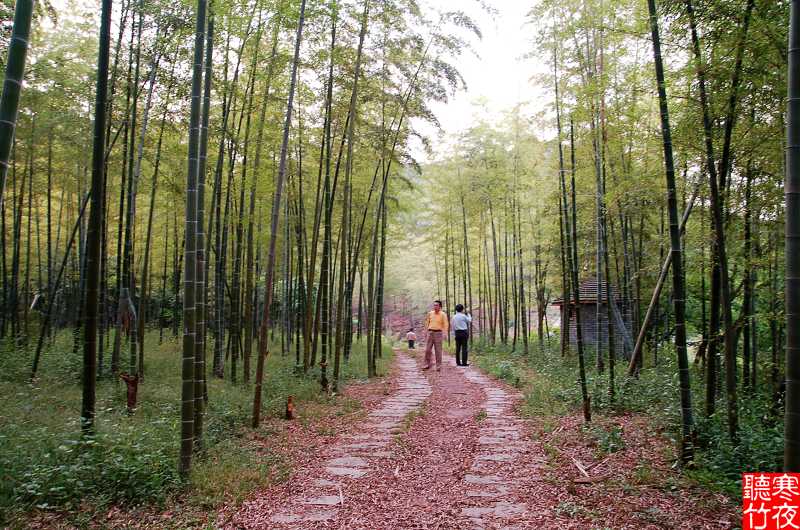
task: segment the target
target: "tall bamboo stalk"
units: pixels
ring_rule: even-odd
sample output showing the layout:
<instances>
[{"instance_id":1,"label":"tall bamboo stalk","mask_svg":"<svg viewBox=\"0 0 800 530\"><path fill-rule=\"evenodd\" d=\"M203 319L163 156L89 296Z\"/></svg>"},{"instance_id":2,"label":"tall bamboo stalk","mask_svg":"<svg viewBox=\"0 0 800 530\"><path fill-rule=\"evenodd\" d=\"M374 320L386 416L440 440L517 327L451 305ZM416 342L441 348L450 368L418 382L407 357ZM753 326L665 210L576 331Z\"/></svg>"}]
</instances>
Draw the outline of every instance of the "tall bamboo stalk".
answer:
<instances>
[{"instance_id":1,"label":"tall bamboo stalk","mask_svg":"<svg viewBox=\"0 0 800 530\"><path fill-rule=\"evenodd\" d=\"M98 303L100 280L100 251L102 235L102 206L105 192L103 184L104 168L105 127L108 77L110 32L112 4L112 0L103 0L101 7L101 23L99 35L98 61L94 116L90 213L87 236L87 280L83 312L84 316L84 335L81 420L84 433L90 434L94 432L97 336Z\"/></svg>"},{"instance_id":2,"label":"tall bamboo stalk","mask_svg":"<svg viewBox=\"0 0 800 530\"><path fill-rule=\"evenodd\" d=\"M693 459L694 450L692 439L694 428L689 367L686 340L685 313L685 287L680 233L677 206L677 199L671 129L670 125L659 28L655 0L648 0L648 6L660 110L668 204L670 239L671 244L673 281L673 302L675 314L675 347L678 360L682 427L681 448L681 460L685 465Z\"/></svg>"},{"instance_id":3,"label":"tall bamboo stalk","mask_svg":"<svg viewBox=\"0 0 800 530\"><path fill-rule=\"evenodd\" d=\"M260 423L261 403L264 365L265 359L269 352L268 336L270 317L269 310L272 300L272 292L275 264L275 257L279 226L278 227L281 205L281 200L286 171L286 164L293 103L296 83L300 48L305 14L306 0L301 0L300 12L299 16L288 96L286 116L284 126L278 173L276 177L275 192L272 205L270 239L266 268L266 274L264 310L259 330L259 347L257 363L252 423L253 428L257 428Z\"/></svg>"},{"instance_id":4,"label":"tall bamboo stalk","mask_svg":"<svg viewBox=\"0 0 800 530\"><path fill-rule=\"evenodd\" d=\"M591 403L587 388L583 339L582 329L578 265L576 197L577 197L575 176L576 170L574 131L572 121L570 121L570 145L571 167L571 219L565 214L568 239L571 247L568 259L572 284L572 291L574 295L576 342L579 365L579 384L581 389L584 418L586 422L591 422ZM568 202L562 172L562 189L563 203L566 211ZM569 304L569 299L563 302Z\"/></svg>"},{"instance_id":5,"label":"tall bamboo stalk","mask_svg":"<svg viewBox=\"0 0 800 530\"><path fill-rule=\"evenodd\" d=\"M11 37L9 44L2 95L0 95L0 209L2 209L7 173L10 166L9 161L12 149L27 52L29 44L31 24L34 4L34 0L17 0Z\"/></svg>"},{"instance_id":6,"label":"tall bamboo stalk","mask_svg":"<svg viewBox=\"0 0 800 530\"><path fill-rule=\"evenodd\" d=\"M786 211L785 234L785 251L786 269L785 274L786 332L786 392L784 430L784 470L788 472L800 472L800 0L792 0L790 8L790 20L788 58L788 89L785 192Z\"/></svg>"},{"instance_id":7,"label":"tall bamboo stalk","mask_svg":"<svg viewBox=\"0 0 800 530\"><path fill-rule=\"evenodd\" d=\"M213 57L214 23L212 7L209 6L206 33L204 76L201 125L199 141L198 178L197 246L196 250L197 262L196 287L201 294L196 300L195 366L195 397L194 419L195 425L195 450L202 449L202 437L196 434L203 432L204 412L205 404L208 399L206 365L206 340L208 296L207 287L208 258L206 252L205 211L205 201L210 105L210 96L213 79Z\"/></svg>"},{"instance_id":8,"label":"tall bamboo stalk","mask_svg":"<svg viewBox=\"0 0 800 530\"><path fill-rule=\"evenodd\" d=\"M195 430L195 392L197 385L195 368L196 324L196 301L198 297L196 280L197 276L197 232L198 194L197 185L199 165L199 150L201 119L203 69L207 0L198 0L196 15L189 129L185 224L183 317L184 323L182 367L181 414L181 441L179 465L179 471L183 477L187 477L191 468L192 456L195 446L200 444L202 432Z\"/></svg>"}]
</instances>

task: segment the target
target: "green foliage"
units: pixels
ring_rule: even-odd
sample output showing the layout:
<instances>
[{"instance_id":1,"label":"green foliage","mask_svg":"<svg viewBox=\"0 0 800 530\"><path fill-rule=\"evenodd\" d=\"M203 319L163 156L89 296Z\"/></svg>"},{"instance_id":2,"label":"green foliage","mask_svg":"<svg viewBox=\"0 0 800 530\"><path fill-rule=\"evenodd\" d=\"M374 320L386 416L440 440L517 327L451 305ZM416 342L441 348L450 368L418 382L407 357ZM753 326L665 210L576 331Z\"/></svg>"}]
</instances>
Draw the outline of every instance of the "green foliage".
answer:
<instances>
[{"instance_id":1,"label":"green foliage","mask_svg":"<svg viewBox=\"0 0 800 530\"><path fill-rule=\"evenodd\" d=\"M581 431L586 435L590 436L596 443L598 448L602 454L607 454L616 452L625 449L625 444L622 435L622 429L617 426L612 426L608 428L595 424L584 424Z\"/></svg>"},{"instance_id":2,"label":"green foliage","mask_svg":"<svg viewBox=\"0 0 800 530\"><path fill-rule=\"evenodd\" d=\"M710 418L698 417L698 442L704 450L698 453L696 469L688 471L690 476L735 498L741 496L741 471L754 471L777 472L782 470L784 442L783 435L783 425L779 418L763 413L771 407L765 398L747 398L741 400L740 417L741 427L739 445L734 445L729 438L724 412L719 412Z\"/></svg>"},{"instance_id":3,"label":"green foliage","mask_svg":"<svg viewBox=\"0 0 800 530\"><path fill-rule=\"evenodd\" d=\"M213 509L227 499L237 503L242 501L254 489L270 482L287 480L291 469L291 464L284 456L267 448L243 444L236 437L224 439L207 451L193 469L191 477L192 493L189 502L204 509Z\"/></svg>"},{"instance_id":4,"label":"green foliage","mask_svg":"<svg viewBox=\"0 0 800 530\"><path fill-rule=\"evenodd\" d=\"M589 517L593 515L593 512L589 511L584 507L577 503L569 501L562 501L555 507L555 513L560 516L566 516L571 518L584 517Z\"/></svg>"},{"instance_id":5,"label":"green foliage","mask_svg":"<svg viewBox=\"0 0 800 530\"><path fill-rule=\"evenodd\" d=\"M163 434L157 427L152 430L130 433L112 432L90 440L70 439L44 453L29 453L23 461L7 461L4 453L3 467L10 470L16 467L20 472L16 479L6 480L0 499L9 498L18 506L46 509L56 507L73 509L86 498L99 505L112 503L133 504L162 501L168 493L177 490L181 483L168 443L155 437ZM43 438L51 436L45 429L36 433ZM24 454L24 447L18 447L19 454ZM118 426L129 430L132 426Z\"/></svg>"},{"instance_id":6,"label":"green foliage","mask_svg":"<svg viewBox=\"0 0 800 530\"><path fill-rule=\"evenodd\" d=\"M77 374L80 354L72 355L72 332L61 332L55 338L54 346L44 351L41 378L33 384L28 383L30 351L6 347L0 356L0 393L7 397L0 405L0 514L12 516L33 508L69 510L82 506L98 509L111 504L125 506L160 503L187 490L177 473L179 406L179 340L170 339L158 346L158 332L147 333L145 347L145 381L140 385L138 410L132 416L126 413L124 385L104 378L98 382L97 437L85 440L80 437L79 415L81 391ZM252 404L252 387L211 378L208 382L209 401L205 419L204 450L192 472L190 503L213 508L226 498L242 499L254 488L270 480L285 480L291 468L281 455L246 443L242 437L248 428ZM335 413L350 413L358 410L357 402L320 393L316 370L302 377L294 373L294 356L269 356L265 371L263 417L281 418L288 394L298 403L335 405ZM350 362L342 365L342 380L367 380L364 344L355 343ZM393 357L388 345L378 361L378 372L385 373ZM262 429L265 436L273 435L268 426ZM310 416L321 413L308 406Z\"/></svg>"},{"instance_id":7,"label":"green foliage","mask_svg":"<svg viewBox=\"0 0 800 530\"><path fill-rule=\"evenodd\" d=\"M73 342L74 336L71 330L56 334L52 345L44 347L41 355L40 366L51 377L59 381L70 381L79 382L82 364L81 351L73 352ZM32 360L36 345L35 339L29 340L27 344L17 344L10 337L0 342L0 382L17 382L29 379L31 374ZM38 331L39 325L33 321L30 326Z\"/></svg>"},{"instance_id":8,"label":"green foliage","mask_svg":"<svg viewBox=\"0 0 800 530\"><path fill-rule=\"evenodd\" d=\"M580 402L580 392L577 386L577 372L571 370L571 366L559 362L557 352L547 349L543 352L535 352L526 358L521 351L512 352L509 346L493 345L482 342L476 342L474 359L479 366L491 374L523 389L525 396L525 411L531 415L544 416L565 414Z\"/></svg>"},{"instance_id":9,"label":"green foliage","mask_svg":"<svg viewBox=\"0 0 800 530\"><path fill-rule=\"evenodd\" d=\"M773 414L767 384L763 393L742 397L740 411L740 444L734 445L729 438L723 401L717 404L720 412L707 419L698 412L704 400L704 381L701 371L694 369L692 390L696 411L697 442L698 446L693 467L685 471L687 475L708 487L736 498L741 494L741 474L743 470L771 472L780 470L783 451L783 426L779 416ZM526 399L524 413L542 420L580 411L581 397L577 382L577 361L574 357L562 358L557 344L541 352L535 352L526 357L500 345L476 345L475 362L494 376L510 382L518 378ZM655 427L677 447L680 430L677 365L670 347L661 347L658 365L643 369L638 378L628 378L622 372L623 363L618 363L616 379L618 383L615 399L610 401L608 395L608 373L598 374L592 369L587 374L595 417L633 411L651 417ZM595 423L582 427L584 433L596 442L598 450L605 454L625 449L621 428L614 426L607 428ZM652 477L652 469L644 467L636 472L642 482L648 482Z\"/></svg>"}]
</instances>

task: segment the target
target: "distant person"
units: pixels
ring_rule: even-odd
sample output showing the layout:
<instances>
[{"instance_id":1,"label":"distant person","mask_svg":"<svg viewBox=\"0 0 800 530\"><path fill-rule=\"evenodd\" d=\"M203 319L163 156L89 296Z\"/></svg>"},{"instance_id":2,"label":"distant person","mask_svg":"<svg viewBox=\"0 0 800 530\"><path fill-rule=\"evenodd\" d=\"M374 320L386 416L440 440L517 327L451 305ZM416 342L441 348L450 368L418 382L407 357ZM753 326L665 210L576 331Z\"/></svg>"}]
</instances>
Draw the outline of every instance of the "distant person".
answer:
<instances>
[{"instance_id":1,"label":"distant person","mask_svg":"<svg viewBox=\"0 0 800 530\"><path fill-rule=\"evenodd\" d=\"M426 365L422 368L426 370L431 368L431 354L435 349L436 367L437 371L441 371L443 335L449 332L449 323L447 315L441 309L442 305L441 301L437 300L433 304L433 310L428 313L426 319L427 340L426 344L425 357Z\"/></svg>"},{"instance_id":2,"label":"distant person","mask_svg":"<svg viewBox=\"0 0 800 530\"><path fill-rule=\"evenodd\" d=\"M468 362L468 351L469 329L472 319L470 315L464 312L464 306L458 303L455 307L456 313L452 319L452 327L454 331L456 346L456 362L457 366L469 366Z\"/></svg>"},{"instance_id":3,"label":"distant person","mask_svg":"<svg viewBox=\"0 0 800 530\"><path fill-rule=\"evenodd\" d=\"M406 339L408 343L408 349L411 350L415 349L415 342L417 338L413 328L411 328L406 335Z\"/></svg>"}]
</instances>

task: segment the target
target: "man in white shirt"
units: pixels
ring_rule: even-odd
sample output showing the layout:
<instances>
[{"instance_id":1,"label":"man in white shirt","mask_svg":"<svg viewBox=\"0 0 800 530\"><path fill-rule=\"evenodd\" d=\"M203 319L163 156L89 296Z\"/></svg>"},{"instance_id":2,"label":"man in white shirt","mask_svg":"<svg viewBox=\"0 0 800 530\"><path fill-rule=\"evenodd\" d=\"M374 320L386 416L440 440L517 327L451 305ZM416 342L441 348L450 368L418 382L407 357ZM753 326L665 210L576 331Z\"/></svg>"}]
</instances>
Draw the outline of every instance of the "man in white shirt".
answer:
<instances>
[{"instance_id":1,"label":"man in white shirt","mask_svg":"<svg viewBox=\"0 0 800 530\"><path fill-rule=\"evenodd\" d=\"M468 357L468 352L469 330L472 319L470 315L464 312L464 306L458 303L455 307L456 313L451 320L451 325L455 335L456 347L456 362L457 366L469 366L467 361Z\"/></svg>"},{"instance_id":2,"label":"man in white shirt","mask_svg":"<svg viewBox=\"0 0 800 530\"><path fill-rule=\"evenodd\" d=\"M415 347L415 342L417 338L413 328L411 328L406 335L406 339L408 342L408 349L412 351Z\"/></svg>"}]
</instances>

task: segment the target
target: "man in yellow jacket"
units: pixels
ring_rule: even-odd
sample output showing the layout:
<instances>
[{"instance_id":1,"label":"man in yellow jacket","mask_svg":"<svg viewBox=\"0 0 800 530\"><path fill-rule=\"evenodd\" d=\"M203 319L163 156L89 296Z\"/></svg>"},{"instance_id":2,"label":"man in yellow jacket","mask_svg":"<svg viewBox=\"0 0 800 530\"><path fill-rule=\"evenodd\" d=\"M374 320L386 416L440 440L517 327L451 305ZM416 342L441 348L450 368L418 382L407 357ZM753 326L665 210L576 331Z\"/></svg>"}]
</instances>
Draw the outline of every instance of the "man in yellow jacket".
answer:
<instances>
[{"instance_id":1,"label":"man in yellow jacket","mask_svg":"<svg viewBox=\"0 0 800 530\"><path fill-rule=\"evenodd\" d=\"M442 352L443 336L449 332L449 320L445 312L441 311L442 305L441 301L437 300L433 304L433 310L428 313L426 319L427 338L426 345L425 358L426 364L422 369L427 369L431 368L431 354L435 349L436 367L437 371L441 371L442 359Z\"/></svg>"}]
</instances>

